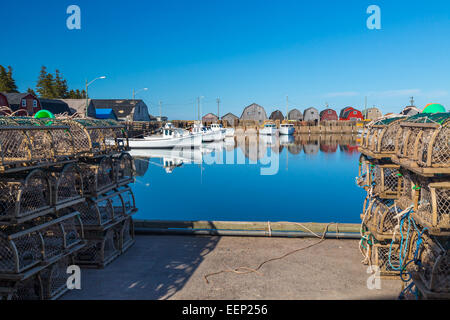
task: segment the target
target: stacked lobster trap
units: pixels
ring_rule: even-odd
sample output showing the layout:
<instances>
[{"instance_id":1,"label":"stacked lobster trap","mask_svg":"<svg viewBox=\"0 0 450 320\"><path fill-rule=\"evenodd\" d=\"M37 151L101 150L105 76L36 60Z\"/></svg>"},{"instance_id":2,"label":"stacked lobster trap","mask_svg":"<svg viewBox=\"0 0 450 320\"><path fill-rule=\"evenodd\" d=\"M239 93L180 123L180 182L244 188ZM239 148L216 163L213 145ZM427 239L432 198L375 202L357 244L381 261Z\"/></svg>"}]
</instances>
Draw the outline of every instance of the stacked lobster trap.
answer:
<instances>
[{"instance_id":1,"label":"stacked lobster trap","mask_svg":"<svg viewBox=\"0 0 450 320\"><path fill-rule=\"evenodd\" d=\"M104 255L107 246L114 242L114 250L122 253L134 243L134 231L131 216L136 210L133 193L128 186L134 179L133 161L128 152L128 141L124 127L113 121L63 118L57 119L35 119L27 117L0 117L0 299L14 300L31 299L56 299L67 291L68 266L79 263L105 265L106 258L80 259L90 249L94 240L103 244L94 251L99 256ZM105 201L109 204L108 208L102 205Z\"/></svg>"},{"instance_id":2,"label":"stacked lobster trap","mask_svg":"<svg viewBox=\"0 0 450 320\"><path fill-rule=\"evenodd\" d=\"M356 183L368 192L363 206L360 249L364 256L364 263L375 266L381 277L402 280L405 286L399 298L450 299L450 125L450 113L438 113L436 114L420 114L410 117L396 117L372 122L364 131L360 148L359 175L356 179Z\"/></svg>"}]
</instances>

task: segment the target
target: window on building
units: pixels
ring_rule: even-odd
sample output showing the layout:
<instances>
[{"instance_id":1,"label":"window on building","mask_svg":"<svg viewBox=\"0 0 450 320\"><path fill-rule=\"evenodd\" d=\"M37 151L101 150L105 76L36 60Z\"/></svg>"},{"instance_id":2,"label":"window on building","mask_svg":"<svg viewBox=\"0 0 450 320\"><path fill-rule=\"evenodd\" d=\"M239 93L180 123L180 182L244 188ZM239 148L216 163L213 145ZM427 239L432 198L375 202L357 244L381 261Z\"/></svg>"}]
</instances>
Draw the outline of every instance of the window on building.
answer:
<instances>
[{"instance_id":1,"label":"window on building","mask_svg":"<svg viewBox=\"0 0 450 320\"><path fill-rule=\"evenodd\" d=\"M26 105L26 100L24 99L22 99L21 102L22 107L26 107L27 103Z\"/></svg>"},{"instance_id":2,"label":"window on building","mask_svg":"<svg viewBox=\"0 0 450 320\"><path fill-rule=\"evenodd\" d=\"M37 100L33 100L33 107L36 108L37 108L38 104L37 106Z\"/></svg>"}]
</instances>

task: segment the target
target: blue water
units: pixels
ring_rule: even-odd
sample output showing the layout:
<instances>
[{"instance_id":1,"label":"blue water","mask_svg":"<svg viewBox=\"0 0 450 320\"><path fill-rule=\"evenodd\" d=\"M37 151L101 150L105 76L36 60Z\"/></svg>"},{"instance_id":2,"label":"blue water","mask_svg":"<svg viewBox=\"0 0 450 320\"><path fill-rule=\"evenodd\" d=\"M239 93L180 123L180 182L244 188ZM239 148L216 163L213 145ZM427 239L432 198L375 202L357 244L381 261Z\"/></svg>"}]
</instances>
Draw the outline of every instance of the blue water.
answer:
<instances>
[{"instance_id":1,"label":"blue water","mask_svg":"<svg viewBox=\"0 0 450 320\"><path fill-rule=\"evenodd\" d=\"M328 222L355 223L359 221L365 192L354 184L358 171L358 162L359 154L355 149L356 141L324 142L308 139L283 142L292 144L288 147L279 145L279 141L257 141L255 137L247 137L242 136L230 141L205 145L205 150L188 153L194 161L180 160L178 153L172 154L168 151L138 151L138 156L132 153L138 173L136 180L132 187L135 194L138 210L135 219L179 220L268 221ZM169 165L175 161L179 161L177 168Z\"/></svg>"}]
</instances>

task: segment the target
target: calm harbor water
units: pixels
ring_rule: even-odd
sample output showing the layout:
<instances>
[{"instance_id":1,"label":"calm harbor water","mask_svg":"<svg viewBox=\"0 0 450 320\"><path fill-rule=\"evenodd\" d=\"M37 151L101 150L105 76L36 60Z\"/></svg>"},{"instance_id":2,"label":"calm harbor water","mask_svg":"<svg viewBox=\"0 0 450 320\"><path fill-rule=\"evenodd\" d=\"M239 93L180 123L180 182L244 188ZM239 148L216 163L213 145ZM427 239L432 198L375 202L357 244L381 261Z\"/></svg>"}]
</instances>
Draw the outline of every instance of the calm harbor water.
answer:
<instances>
[{"instance_id":1,"label":"calm harbor water","mask_svg":"<svg viewBox=\"0 0 450 320\"><path fill-rule=\"evenodd\" d=\"M355 178L358 173L359 154L356 147L356 136L328 135L330 136L302 136L277 138L252 136L239 136L222 141L206 144L199 150L131 150L137 170L136 182L133 187L139 212L135 215L135 219L179 220L268 221L329 222L356 223L360 220L361 204L366 192L355 185Z\"/></svg>"}]
</instances>

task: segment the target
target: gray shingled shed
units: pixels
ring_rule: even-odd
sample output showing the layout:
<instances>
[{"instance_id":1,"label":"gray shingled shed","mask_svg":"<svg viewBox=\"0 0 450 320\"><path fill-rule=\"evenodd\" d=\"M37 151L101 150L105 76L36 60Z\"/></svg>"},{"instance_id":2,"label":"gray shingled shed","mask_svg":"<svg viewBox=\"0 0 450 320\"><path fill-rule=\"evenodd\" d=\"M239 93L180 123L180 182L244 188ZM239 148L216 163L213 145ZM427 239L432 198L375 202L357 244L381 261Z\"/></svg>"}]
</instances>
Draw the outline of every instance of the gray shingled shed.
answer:
<instances>
[{"instance_id":1,"label":"gray shingled shed","mask_svg":"<svg viewBox=\"0 0 450 320\"><path fill-rule=\"evenodd\" d=\"M240 118L240 120L251 120L256 121L261 124L266 120L267 120L267 116L266 112L263 107L255 103L253 103L245 108Z\"/></svg>"}]
</instances>

